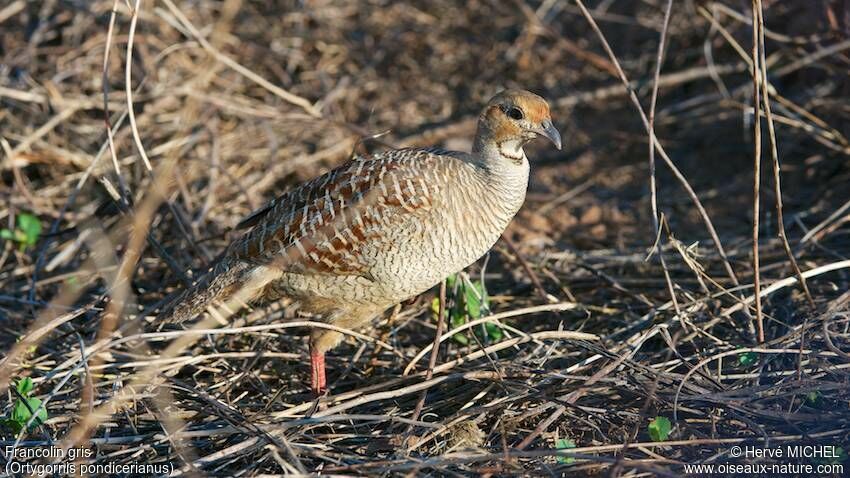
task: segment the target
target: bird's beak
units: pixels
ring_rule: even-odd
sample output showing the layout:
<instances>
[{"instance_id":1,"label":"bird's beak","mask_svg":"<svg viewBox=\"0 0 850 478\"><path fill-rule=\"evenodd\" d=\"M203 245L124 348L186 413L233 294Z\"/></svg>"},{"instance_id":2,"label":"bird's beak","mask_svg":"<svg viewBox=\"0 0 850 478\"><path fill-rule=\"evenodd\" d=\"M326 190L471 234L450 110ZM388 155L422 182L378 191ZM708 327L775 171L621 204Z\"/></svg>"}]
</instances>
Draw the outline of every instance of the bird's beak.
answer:
<instances>
[{"instance_id":1,"label":"bird's beak","mask_svg":"<svg viewBox=\"0 0 850 478\"><path fill-rule=\"evenodd\" d=\"M562 147L562 142L560 134L549 119L542 122L541 127L535 130L536 133L549 139L559 151Z\"/></svg>"}]
</instances>

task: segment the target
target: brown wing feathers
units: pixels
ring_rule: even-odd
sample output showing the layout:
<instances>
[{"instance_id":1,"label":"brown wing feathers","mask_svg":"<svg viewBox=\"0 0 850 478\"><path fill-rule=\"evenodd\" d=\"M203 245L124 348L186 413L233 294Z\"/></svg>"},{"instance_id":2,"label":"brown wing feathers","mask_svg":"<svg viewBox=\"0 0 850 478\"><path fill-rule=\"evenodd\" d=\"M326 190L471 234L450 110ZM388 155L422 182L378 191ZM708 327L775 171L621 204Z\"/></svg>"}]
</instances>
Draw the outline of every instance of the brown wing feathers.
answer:
<instances>
[{"instance_id":1,"label":"brown wing feathers","mask_svg":"<svg viewBox=\"0 0 850 478\"><path fill-rule=\"evenodd\" d=\"M370 160L356 159L280 196L242 221L237 227L253 227L247 233L230 245L225 255L197 285L181 294L160 316L164 322L180 322L194 318L212 303L223 300L244 282L252 267L265 265L289 272L308 274L368 275L368 267L361 252L374 234L380 234L381 228L400 214L409 214L430 208L435 187L415 171L427 162L439 163L439 155L423 150L398 150L382 154Z\"/></svg>"}]
</instances>

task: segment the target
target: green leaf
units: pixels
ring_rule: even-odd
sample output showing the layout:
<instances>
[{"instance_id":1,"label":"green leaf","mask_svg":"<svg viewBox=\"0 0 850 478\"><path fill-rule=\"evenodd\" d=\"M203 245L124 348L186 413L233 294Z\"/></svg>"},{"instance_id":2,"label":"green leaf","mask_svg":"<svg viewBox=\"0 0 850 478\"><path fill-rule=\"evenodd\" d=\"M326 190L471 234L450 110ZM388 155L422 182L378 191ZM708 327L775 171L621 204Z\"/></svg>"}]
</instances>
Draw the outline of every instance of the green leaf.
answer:
<instances>
[{"instance_id":1,"label":"green leaf","mask_svg":"<svg viewBox=\"0 0 850 478\"><path fill-rule=\"evenodd\" d=\"M819 401L820 400L822 395L820 391L816 390L814 390L806 394L805 398L805 402L810 405L816 405Z\"/></svg>"},{"instance_id":2,"label":"green leaf","mask_svg":"<svg viewBox=\"0 0 850 478\"><path fill-rule=\"evenodd\" d=\"M457 282L457 278L458 278L457 274L452 274L447 277L446 278L446 287L448 291L453 291Z\"/></svg>"},{"instance_id":3,"label":"green leaf","mask_svg":"<svg viewBox=\"0 0 850 478\"><path fill-rule=\"evenodd\" d=\"M431 307L432 317L435 322L437 321L439 317L440 307L440 301L439 297L434 297L431 303Z\"/></svg>"},{"instance_id":4,"label":"green leaf","mask_svg":"<svg viewBox=\"0 0 850 478\"><path fill-rule=\"evenodd\" d=\"M670 420L662 416L658 416L652 420L648 426L648 431L651 439L656 442L665 441L669 436L671 429L671 424Z\"/></svg>"},{"instance_id":5,"label":"green leaf","mask_svg":"<svg viewBox=\"0 0 850 478\"><path fill-rule=\"evenodd\" d=\"M457 328L467 323L467 316L462 314L457 313L457 311L453 310L450 313L450 321L451 329ZM464 333L457 333L452 336L453 340L462 345L467 345L469 342L469 340Z\"/></svg>"},{"instance_id":6,"label":"green leaf","mask_svg":"<svg viewBox=\"0 0 850 478\"><path fill-rule=\"evenodd\" d=\"M446 278L447 287L452 299L452 307L448 310L450 329L458 328L472 320L479 319L489 306L489 300L482 282L473 283L463 280L459 274L452 274ZM477 328L475 334L480 337L484 335L498 339L504 336L500 328L498 330L483 326L480 332ZM452 336L453 341L466 346L470 340L466 334L457 333Z\"/></svg>"},{"instance_id":7,"label":"green leaf","mask_svg":"<svg viewBox=\"0 0 850 478\"><path fill-rule=\"evenodd\" d=\"M78 290L82 287L80 281L77 276L69 276L64 282L72 291L74 290ZM436 318L436 316L437 312L434 313L434 318Z\"/></svg>"},{"instance_id":8,"label":"green leaf","mask_svg":"<svg viewBox=\"0 0 850 478\"><path fill-rule=\"evenodd\" d=\"M452 340L456 342L461 345L468 345L469 341L468 337L463 333L457 333L452 336Z\"/></svg>"},{"instance_id":9,"label":"green leaf","mask_svg":"<svg viewBox=\"0 0 850 478\"><path fill-rule=\"evenodd\" d=\"M483 282L480 282L476 287L478 288L482 296L482 300L481 305L485 312L489 312L490 303L489 300L489 296L484 286Z\"/></svg>"},{"instance_id":10,"label":"green leaf","mask_svg":"<svg viewBox=\"0 0 850 478\"><path fill-rule=\"evenodd\" d=\"M555 443L555 447L559 450L576 448L576 444L572 440L568 439L558 439ZM571 456L557 456L556 459L558 463L566 464L570 464L575 462L575 458Z\"/></svg>"},{"instance_id":11,"label":"green leaf","mask_svg":"<svg viewBox=\"0 0 850 478\"><path fill-rule=\"evenodd\" d=\"M752 365L757 362L758 356L755 352L745 352L747 353L742 353L738 355L738 364L745 367Z\"/></svg>"},{"instance_id":12,"label":"green leaf","mask_svg":"<svg viewBox=\"0 0 850 478\"><path fill-rule=\"evenodd\" d=\"M498 325L494 323L489 322L484 324L487 335L491 341L496 342L501 341L504 336L502 329Z\"/></svg>"},{"instance_id":13,"label":"green leaf","mask_svg":"<svg viewBox=\"0 0 850 478\"><path fill-rule=\"evenodd\" d=\"M14 240L14 232L6 228L5 228L1 230L0 231L0 238L7 240Z\"/></svg>"},{"instance_id":14,"label":"green leaf","mask_svg":"<svg viewBox=\"0 0 850 478\"><path fill-rule=\"evenodd\" d=\"M23 425L15 421L8 419L0 419L0 425L4 425L13 431L13 433L17 434L23 429Z\"/></svg>"},{"instance_id":15,"label":"green leaf","mask_svg":"<svg viewBox=\"0 0 850 478\"><path fill-rule=\"evenodd\" d=\"M38 218L32 214L22 213L17 216L17 228L24 233L24 239L22 242L28 246L34 245L37 241L42 231L42 227Z\"/></svg>"},{"instance_id":16,"label":"green leaf","mask_svg":"<svg viewBox=\"0 0 850 478\"><path fill-rule=\"evenodd\" d=\"M29 396L29 393L34 389L34 385L32 380L29 376L19 380L16 386L17 391L23 396L25 397Z\"/></svg>"},{"instance_id":17,"label":"green leaf","mask_svg":"<svg viewBox=\"0 0 850 478\"><path fill-rule=\"evenodd\" d=\"M448 316L449 330L456 328L466 323L466 317L458 307L457 300L454 306L446 310ZM432 317L435 322L438 321L440 306L440 301L439 297L432 298L431 307ZM463 333L457 333L452 336L453 340L462 345L468 345L468 339ZM449 282L454 282L456 279L456 275L452 275L447 278L447 288ZM448 290L453 290L453 288Z\"/></svg>"},{"instance_id":18,"label":"green leaf","mask_svg":"<svg viewBox=\"0 0 850 478\"><path fill-rule=\"evenodd\" d=\"M477 319L481 317L481 310L486 297L486 293L480 283L475 283L470 286L465 284L464 291L464 297L466 305L466 310L472 320Z\"/></svg>"},{"instance_id":19,"label":"green leaf","mask_svg":"<svg viewBox=\"0 0 850 478\"><path fill-rule=\"evenodd\" d=\"M42 403L40 399L34 398L26 398L26 404L22 401L20 399L16 401L11 413L11 420L18 423L22 429L26 425L32 415L30 409L36 412L36 418L31 425L30 428L31 429L43 423L47 420L47 411L43 408L39 409Z\"/></svg>"}]
</instances>

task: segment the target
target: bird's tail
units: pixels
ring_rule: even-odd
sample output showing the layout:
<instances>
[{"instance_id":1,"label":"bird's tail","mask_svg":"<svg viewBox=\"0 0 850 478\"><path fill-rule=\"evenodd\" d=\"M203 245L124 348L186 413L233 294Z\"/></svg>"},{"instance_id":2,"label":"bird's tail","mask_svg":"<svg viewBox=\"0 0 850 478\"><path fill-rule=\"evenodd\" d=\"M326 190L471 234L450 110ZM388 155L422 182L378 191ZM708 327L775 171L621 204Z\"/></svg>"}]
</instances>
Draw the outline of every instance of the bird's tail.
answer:
<instances>
[{"instance_id":1,"label":"bird's tail","mask_svg":"<svg viewBox=\"0 0 850 478\"><path fill-rule=\"evenodd\" d=\"M194 319L201 314L211 305L216 305L226 302L243 288L249 285L252 268L247 263L223 258L193 286L185 290L169 302L167 306L160 312L157 318L157 323L180 323ZM246 301L253 297L245 297Z\"/></svg>"}]
</instances>

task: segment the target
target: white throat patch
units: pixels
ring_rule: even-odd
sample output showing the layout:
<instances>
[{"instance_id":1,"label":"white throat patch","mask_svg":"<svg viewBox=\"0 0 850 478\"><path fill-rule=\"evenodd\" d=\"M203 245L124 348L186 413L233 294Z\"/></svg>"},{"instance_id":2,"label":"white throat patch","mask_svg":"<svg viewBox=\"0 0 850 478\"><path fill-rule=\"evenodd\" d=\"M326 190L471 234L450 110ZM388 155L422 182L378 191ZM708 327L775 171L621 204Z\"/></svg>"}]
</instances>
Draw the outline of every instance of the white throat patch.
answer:
<instances>
[{"instance_id":1,"label":"white throat patch","mask_svg":"<svg viewBox=\"0 0 850 478\"><path fill-rule=\"evenodd\" d=\"M499 154L504 157L518 164L520 164L526 160L526 155L525 155L522 142L518 140L510 140L506 141L500 142L497 143Z\"/></svg>"}]
</instances>

